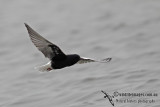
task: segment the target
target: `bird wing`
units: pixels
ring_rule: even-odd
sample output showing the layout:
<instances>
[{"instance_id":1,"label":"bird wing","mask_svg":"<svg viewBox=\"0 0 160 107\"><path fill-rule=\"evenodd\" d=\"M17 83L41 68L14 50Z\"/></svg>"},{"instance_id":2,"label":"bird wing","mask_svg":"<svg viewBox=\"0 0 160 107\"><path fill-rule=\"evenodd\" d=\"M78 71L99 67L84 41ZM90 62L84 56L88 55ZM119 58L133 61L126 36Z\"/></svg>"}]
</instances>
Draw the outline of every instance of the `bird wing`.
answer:
<instances>
[{"instance_id":1,"label":"bird wing","mask_svg":"<svg viewBox=\"0 0 160 107\"><path fill-rule=\"evenodd\" d=\"M63 55L61 56L65 56L65 55L58 46L57 46L44 38L30 27L29 25L25 23L25 25L27 29L32 42L33 42L33 43L44 55L46 57L50 59L54 58L53 57L59 56Z\"/></svg>"},{"instance_id":2,"label":"bird wing","mask_svg":"<svg viewBox=\"0 0 160 107\"><path fill-rule=\"evenodd\" d=\"M105 63L111 61L112 58L108 58L98 61L93 59L82 57L81 57L79 61L78 60L77 64L82 64L92 62L98 62Z\"/></svg>"},{"instance_id":3,"label":"bird wing","mask_svg":"<svg viewBox=\"0 0 160 107\"><path fill-rule=\"evenodd\" d=\"M106 91L105 93L103 90L100 91L106 95Z\"/></svg>"}]
</instances>

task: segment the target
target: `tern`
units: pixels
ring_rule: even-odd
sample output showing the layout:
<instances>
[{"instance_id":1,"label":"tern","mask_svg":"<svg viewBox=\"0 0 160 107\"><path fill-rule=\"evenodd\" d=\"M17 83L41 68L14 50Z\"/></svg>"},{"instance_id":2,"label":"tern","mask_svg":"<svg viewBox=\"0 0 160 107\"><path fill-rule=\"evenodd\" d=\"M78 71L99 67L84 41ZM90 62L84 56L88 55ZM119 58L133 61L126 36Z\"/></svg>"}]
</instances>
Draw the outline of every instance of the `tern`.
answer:
<instances>
[{"instance_id":1,"label":"tern","mask_svg":"<svg viewBox=\"0 0 160 107\"><path fill-rule=\"evenodd\" d=\"M58 46L52 43L43 37L29 26L28 24L24 23L26 28L27 28L28 33L30 38L33 43L38 49L38 50L42 52L47 59L48 57L50 61L46 64L35 68L38 69L38 70L43 72L47 71L50 71L56 69L60 69L62 68L71 66L75 64L81 64L91 62L98 62L103 63L110 62L112 58L106 58L102 60L96 60L89 58L81 57L80 55L76 54L66 54L63 52L62 51Z\"/></svg>"}]
</instances>

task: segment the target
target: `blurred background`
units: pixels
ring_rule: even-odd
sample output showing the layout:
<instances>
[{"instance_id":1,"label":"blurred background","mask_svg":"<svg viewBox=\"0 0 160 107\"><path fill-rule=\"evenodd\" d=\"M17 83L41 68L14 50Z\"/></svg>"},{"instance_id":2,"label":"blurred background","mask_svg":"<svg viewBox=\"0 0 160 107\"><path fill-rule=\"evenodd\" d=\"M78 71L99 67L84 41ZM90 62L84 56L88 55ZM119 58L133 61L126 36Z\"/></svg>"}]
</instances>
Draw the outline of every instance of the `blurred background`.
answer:
<instances>
[{"instance_id":1,"label":"blurred background","mask_svg":"<svg viewBox=\"0 0 160 107\"><path fill-rule=\"evenodd\" d=\"M112 95L114 91L122 92L153 93L158 93L159 97L140 97L146 99L154 99L156 103L143 103L139 104L135 103L119 103L114 100L116 107L160 107L160 101L160 53L160 0L45 0L0 0L0 59L0 107L107 107L112 107L108 99L104 99L104 94L100 92L103 90ZM112 62L104 64L100 63L94 63L79 65L75 65L71 67L44 73L35 70L34 67L47 63L49 59L45 59L42 53L37 50L30 40L26 29L24 23L28 24L43 36L60 47L66 54L77 53L82 56L97 59L102 59L108 57L112 57ZM139 97L129 97L131 99L139 100ZM120 100L123 97L119 97Z\"/></svg>"}]
</instances>

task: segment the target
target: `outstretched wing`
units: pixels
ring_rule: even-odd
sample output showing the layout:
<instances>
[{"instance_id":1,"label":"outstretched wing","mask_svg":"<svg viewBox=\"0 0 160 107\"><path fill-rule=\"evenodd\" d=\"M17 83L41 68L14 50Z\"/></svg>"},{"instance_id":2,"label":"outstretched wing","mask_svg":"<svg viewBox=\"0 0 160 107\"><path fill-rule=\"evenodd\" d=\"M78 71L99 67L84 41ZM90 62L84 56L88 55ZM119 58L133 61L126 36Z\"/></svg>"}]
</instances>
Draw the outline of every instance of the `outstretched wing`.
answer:
<instances>
[{"instance_id":1,"label":"outstretched wing","mask_svg":"<svg viewBox=\"0 0 160 107\"><path fill-rule=\"evenodd\" d=\"M57 56L59 57L64 56L62 57L66 56L61 50L59 47L49 41L44 38L30 27L30 26L25 23L25 25L27 29L32 42L33 42L33 43L44 55L46 57L50 59L51 59Z\"/></svg>"},{"instance_id":2,"label":"outstretched wing","mask_svg":"<svg viewBox=\"0 0 160 107\"><path fill-rule=\"evenodd\" d=\"M98 62L105 63L111 61L112 58L108 58L98 61L93 59L81 57L79 61L78 60L77 64L80 64L92 62Z\"/></svg>"}]
</instances>

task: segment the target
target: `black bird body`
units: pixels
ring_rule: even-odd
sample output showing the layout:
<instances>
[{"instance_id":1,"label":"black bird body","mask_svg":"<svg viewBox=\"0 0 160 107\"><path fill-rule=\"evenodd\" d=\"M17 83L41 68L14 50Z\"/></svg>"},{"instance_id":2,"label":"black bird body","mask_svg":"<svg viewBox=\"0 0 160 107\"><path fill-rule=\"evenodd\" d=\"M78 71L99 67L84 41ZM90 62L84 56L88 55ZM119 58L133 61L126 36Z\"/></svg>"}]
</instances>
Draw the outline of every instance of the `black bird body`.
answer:
<instances>
[{"instance_id":1,"label":"black bird body","mask_svg":"<svg viewBox=\"0 0 160 107\"><path fill-rule=\"evenodd\" d=\"M81 57L77 54L72 54L68 55L64 54L60 48L56 45L52 43L43 37L35 31L27 24L25 22L25 25L26 27L31 40L33 43L38 49L39 50L44 54L44 56L50 59L50 60L51 61L46 64L42 66L36 67L39 71L49 71L55 69L60 69L66 67L71 66L75 64L81 64L91 62L100 62L105 63L110 61L111 59L112 58L108 58L98 61L93 59Z\"/></svg>"},{"instance_id":2,"label":"black bird body","mask_svg":"<svg viewBox=\"0 0 160 107\"><path fill-rule=\"evenodd\" d=\"M72 54L68 55L65 55L67 56L63 59L58 60L56 59L57 60L53 59L51 62L51 65L53 69L60 69L66 67L71 66L75 64L80 60L80 56L76 54Z\"/></svg>"}]
</instances>

